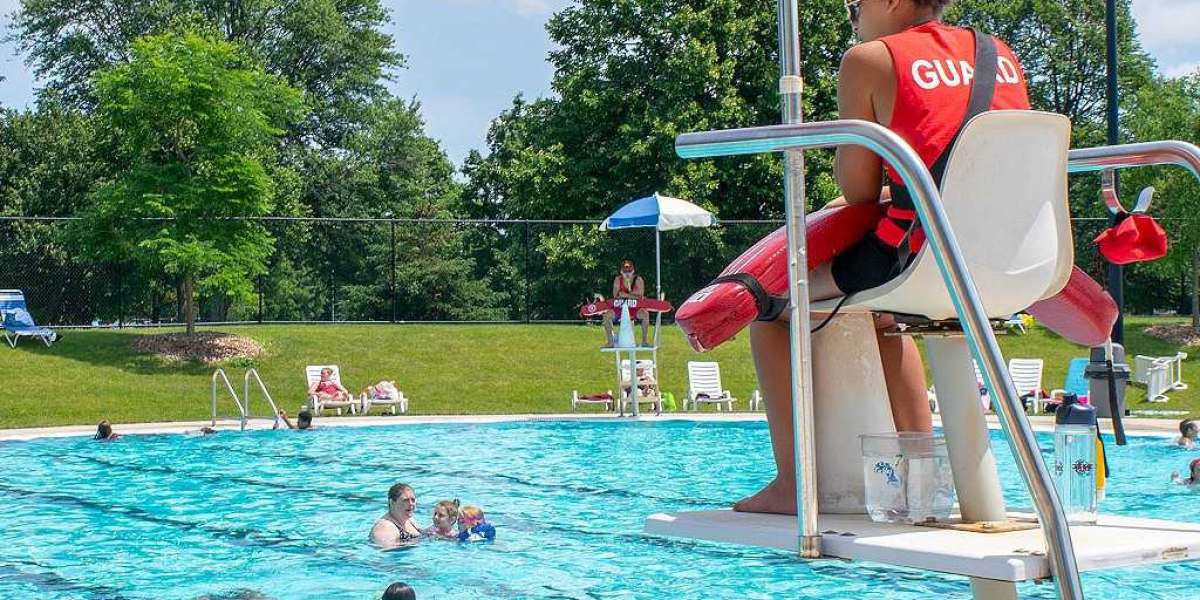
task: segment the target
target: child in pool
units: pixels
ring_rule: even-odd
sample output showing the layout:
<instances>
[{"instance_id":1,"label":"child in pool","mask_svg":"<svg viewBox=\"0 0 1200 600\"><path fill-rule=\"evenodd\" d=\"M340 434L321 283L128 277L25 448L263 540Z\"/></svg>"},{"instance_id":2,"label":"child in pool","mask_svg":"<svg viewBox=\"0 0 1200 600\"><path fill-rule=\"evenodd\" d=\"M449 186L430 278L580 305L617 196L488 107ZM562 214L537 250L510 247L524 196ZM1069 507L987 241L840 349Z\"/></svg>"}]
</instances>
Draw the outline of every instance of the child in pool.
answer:
<instances>
[{"instance_id":1,"label":"child in pool","mask_svg":"<svg viewBox=\"0 0 1200 600\"><path fill-rule=\"evenodd\" d=\"M458 539L458 534L455 530L455 525L459 522L460 503L458 499L439 501L434 507L432 517L432 524L425 532L425 536L436 539Z\"/></svg>"},{"instance_id":2,"label":"child in pool","mask_svg":"<svg viewBox=\"0 0 1200 600\"><path fill-rule=\"evenodd\" d=\"M1180 437L1176 439L1176 444L1182 447L1189 448L1193 448L1197 442L1197 438L1200 437L1200 424L1193 420L1189 419L1184 419L1179 423Z\"/></svg>"},{"instance_id":3,"label":"child in pool","mask_svg":"<svg viewBox=\"0 0 1200 600\"><path fill-rule=\"evenodd\" d=\"M1171 481L1180 485L1195 486L1200 485L1200 458L1192 460L1189 464L1189 478L1181 478L1178 472L1173 472L1171 476Z\"/></svg>"},{"instance_id":4,"label":"child in pool","mask_svg":"<svg viewBox=\"0 0 1200 600\"><path fill-rule=\"evenodd\" d=\"M485 520L485 516L481 508L469 505L462 508L459 515L459 532L457 538L460 542L493 541L495 537L495 528Z\"/></svg>"}]
</instances>

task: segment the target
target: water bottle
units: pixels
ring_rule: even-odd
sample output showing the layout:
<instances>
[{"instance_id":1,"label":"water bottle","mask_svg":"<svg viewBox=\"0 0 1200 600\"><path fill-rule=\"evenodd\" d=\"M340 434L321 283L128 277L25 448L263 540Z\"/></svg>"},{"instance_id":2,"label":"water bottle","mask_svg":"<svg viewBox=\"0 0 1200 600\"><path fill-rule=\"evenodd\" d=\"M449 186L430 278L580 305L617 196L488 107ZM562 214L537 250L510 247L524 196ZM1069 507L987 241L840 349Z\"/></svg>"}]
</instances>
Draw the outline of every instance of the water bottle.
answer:
<instances>
[{"instance_id":1,"label":"water bottle","mask_svg":"<svg viewBox=\"0 0 1200 600\"><path fill-rule=\"evenodd\" d=\"M1095 524L1097 517L1097 448L1096 412L1094 407L1081 403L1075 394L1068 393L1063 396L1062 403L1056 411L1056 425L1054 433L1054 457L1052 470L1057 491L1069 524Z\"/></svg>"}]
</instances>

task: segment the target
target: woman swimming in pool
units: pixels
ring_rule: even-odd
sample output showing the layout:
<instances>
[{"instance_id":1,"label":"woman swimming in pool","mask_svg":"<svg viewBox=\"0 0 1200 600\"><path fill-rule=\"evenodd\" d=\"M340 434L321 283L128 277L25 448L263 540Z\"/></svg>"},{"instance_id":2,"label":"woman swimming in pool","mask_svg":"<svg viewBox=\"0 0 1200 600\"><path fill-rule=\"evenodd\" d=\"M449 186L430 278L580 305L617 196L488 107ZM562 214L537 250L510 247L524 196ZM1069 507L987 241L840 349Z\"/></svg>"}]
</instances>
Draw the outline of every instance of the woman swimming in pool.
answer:
<instances>
[{"instance_id":1,"label":"woman swimming in pool","mask_svg":"<svg viewBox=\"0 0 1200 600\"><path fill-rule=\"evenodd\" d=\"M395 548L415 544L422 537L422 531L413 518L413 513L416 507L415 493L412 487L404 483L396 483L388 490L388 511L375 522L370 534L370 539L372 543L382 548Z\"/></svg>"}]
</instances>

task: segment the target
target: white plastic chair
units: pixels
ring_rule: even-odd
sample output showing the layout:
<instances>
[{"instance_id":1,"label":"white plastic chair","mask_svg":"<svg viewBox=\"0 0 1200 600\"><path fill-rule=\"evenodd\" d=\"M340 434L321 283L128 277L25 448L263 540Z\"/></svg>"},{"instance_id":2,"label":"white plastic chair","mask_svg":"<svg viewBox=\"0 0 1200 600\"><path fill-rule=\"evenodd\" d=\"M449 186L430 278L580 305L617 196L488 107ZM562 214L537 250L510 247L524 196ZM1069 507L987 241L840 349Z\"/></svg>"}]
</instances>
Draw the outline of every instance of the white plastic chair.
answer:
<instances>
[{"instance_id":1,"label":"white plastic chair","mask_svg":"<svg viewBox=\"0 0 1200 600\"><path fill-rule=\"evenodd\" d=\"M764 400L760 390L756 389L752 394L749 401L749 411L757 411L762 409Z\"/></svg>"},{"instance_id":2,"label":"white plastic chair","mask_svg":"<svg viewBox=\"0 0 1200 600\"><path fill-rule=\"evenodd\" d=\"M1041 397L1044 362L1041 358L1012 358L1008 365L1009 372L1019 397L1030 396L1030 407L1035 414L1043 411L1045 401Z\"/></svg>"},{"instance_id":3,"label":"white plastic chair","mask_svg":"<svg viewBox=\"0 0 1200 600\"><path fill-rule=\"evenodd\" d=\"M1174 388L1174 362L1177 357L1153 357L1142 355L1135 355L1134 360L1133 378L1135 382L1146 386L1147 401L1160 403L1169 401L1166 393Z\"/></svg>"},{"instance_id":4,"label":"white plastic chair","mask_svg":"<svg viewBox=\"0 0 1200 600\"><path fill-rule=\"evenodd\" d=\"M620 399L624 408L631 408L632 390L637 389L636 396L638 404L651 404L659 415L662 411L662 402L661 393L659 389L657 371L655 361L648 359L639 359L636 364L638 385L631 386L630 360L623 359L620 364L621 372L621 392ZM647 387L647 390L642 390L643 386Z\"/></svg>"},{"instance_id":5,"label":"white plastic chair","mask_svg":"<svg viewBox=\"0 0 1200 600\"><path fill-rule=\"evenodd\" d=\"M736 400L728 390L722 388L719 366L718 362L701 362L689 361L687 366L688 370L689 387L685 403L685 410L690 402L692 410L698 410L700 404L715 404L719 411L723 404L728 411L733 411L733 404Z\"/></svg>"},{"instance_id":6,"label":"white plastic chair","mask_svg":"<svg viewBox=\"0 0 1200 600\"><path fill-rule=\"evenodd\" d=\"M397 415L398 413L407 413L409 400L401 390L397 389L394 396L384 397L373 397L370 393L364 392L359 396L361 414L368 414L373 406L385 406L389 408L392 415Z\"/></svg>"},{"instance_id":7,"label":"white plastic chair","mask_svg":"<svg viewBox=\"0 0 1200 600\"><path fill-rule=\"evenodd\" d=\"M1073 265L1073 248L1067 201L1067 151L1069 147L1070 121L1062 115L1033 111L991 111L973 118L964 128L948 162L942 185L943 207L989 319L1006 319L1041 299L1055 295L1065 287ZM889 312L924 316L934 320L956 319L958 315L927 243L902 275L881 286L854 294L841 310ZM831 312L841 298L836 298L812 303L813 312Z\"/></svg>"},{"instance_id":8,"label":"white plastic chair","mask_svg":"<svg viewBox=\"0 0 1200 600\"><path fill-rule=\"evenodd\" d=\"M334 409L337 415L341 415L342 408L348 408L353 415L356 411L356 402L352 395L348 394L346 401L322 400L317 394L308 394L308 403L314 414L319 416L324 409ZM321 371L327 368L332 370L331 381L341 384L349 390L348 386L343 385L340 378L340 371L338 365L308 365L306 369L306 393L320 378Z\"/></svg>"}]
</instances>

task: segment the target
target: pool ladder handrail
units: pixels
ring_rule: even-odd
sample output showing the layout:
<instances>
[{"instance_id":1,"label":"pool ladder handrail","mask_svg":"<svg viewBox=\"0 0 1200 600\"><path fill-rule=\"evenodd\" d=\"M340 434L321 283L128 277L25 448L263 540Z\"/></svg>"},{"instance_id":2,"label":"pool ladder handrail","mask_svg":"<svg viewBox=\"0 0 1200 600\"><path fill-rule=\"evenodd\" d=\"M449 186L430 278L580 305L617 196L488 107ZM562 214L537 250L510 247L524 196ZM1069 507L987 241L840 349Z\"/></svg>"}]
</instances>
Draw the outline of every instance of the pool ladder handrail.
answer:
<instances>
[{"instance_id":1,"label":"pool ladder handrail","mask_svg":"<svg viewBox=\"0 0 1200 600\"><path fill-rule=\"evenodd\" d=\"M1075 600L1083 598L1081 582L1065 514L1040 453L1040 449L1019 400L981 302L942 206L940 193L923 161L903 139L881 125L861 120L841 120L682 134L676 141L677 154L685 158L727 156L856 145L870 149L896 168L912 195L920 219L945 282L974 355L978 357L986 385L995 392L997 411L1011 448L1042 525L1055 584L1060 598ZM1068 173L1153 165L1177 165L1185 167L1200 179L1200 147L1181 141L1159 141L1070 151ZM816 519L816 499L805 488L799 526L805 538ZM799 482L815 476L815 464L810 452L797 463ZM797 243L789 238L788 258L793 264L802 261ZM793 409L811 415L812 407L802 405ZM804 206L789 206L789 210L803 216ZM812 399L801 396L792 400L798 405ZM806 443L797 429L796 445ZM790 205L799 195L788 195ZM803 368L794 361L793 369Z\"/></svg>"},{"instance_id":2,"label":"pool ladder handrail","mask_svg":"<svg viewBox=\"0 0 1200 600\"><path fill-rule=\"evenodd\" d=\"M243 395L239 397L237 393L223 368L218 368L213 373L211 380L211 425L215 428L218 418L226 418L218 414L218 382L222 383L237 407L239 415L227 417L238 419L241 430L245 430L250 419L255 418L268 418L275 421L279 420L279 411L267 387L256 369L252 368L247 370L244 377ZM251 377L253 377L271 409L271 416L257 417L250 412Z\"/></svg>"},{"instance_id":3,"label":"pool ladder handrail","mask_svg":"<svg viewBox=\"0 0 1200 600\"><path fill-rule=\"evenodd\" d=\"M259 374L255 368L251 368L246 371L244 378L243 398L244 398L246 410L246 418L254 418L249 412L252 387L250 385L252 376L271 409L271 413L270 417L266 417L278 422L280 412L267 387Z\"/></svg>"}]
</instances>

